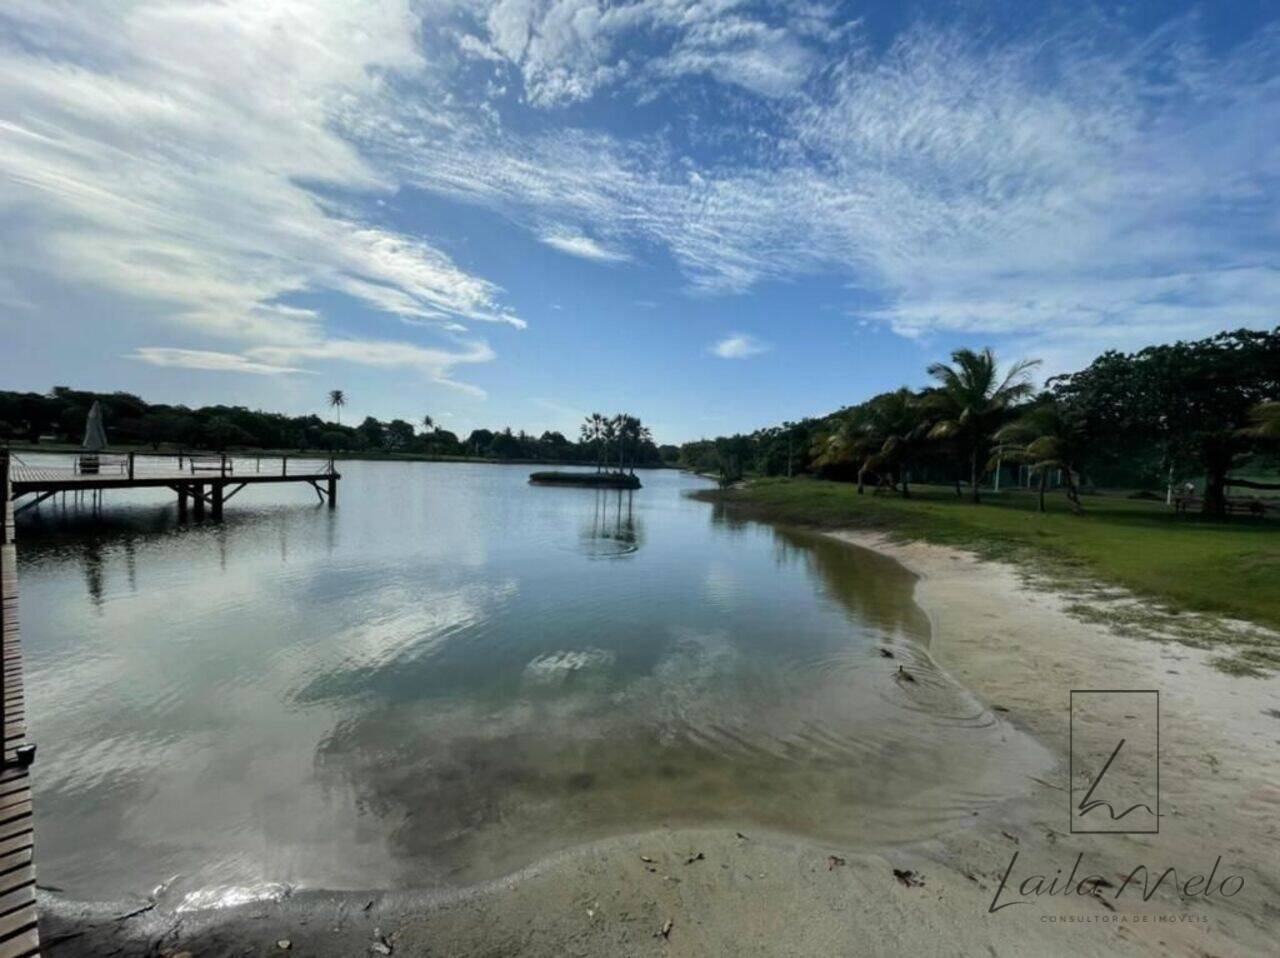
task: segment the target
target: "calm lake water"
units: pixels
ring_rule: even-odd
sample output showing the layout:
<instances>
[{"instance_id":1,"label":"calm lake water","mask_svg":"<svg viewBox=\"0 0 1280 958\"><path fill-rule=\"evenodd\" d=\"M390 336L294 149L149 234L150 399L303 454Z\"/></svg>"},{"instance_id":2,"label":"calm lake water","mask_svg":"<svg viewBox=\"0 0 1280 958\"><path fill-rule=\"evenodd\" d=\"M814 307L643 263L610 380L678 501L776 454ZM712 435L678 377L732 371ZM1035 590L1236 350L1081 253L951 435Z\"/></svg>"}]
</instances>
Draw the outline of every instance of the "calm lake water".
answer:
<instances>
[{"instance_id":1,"label":"calm lake water","mask_svg":"<svg viewBox=\"0 0 1280 958\"><path fill-rule=\"evenodd\" d=\"M719 824L803 834L846 848L930 836L1021 790L1048 758L930 666L928 620L912 600L913 576L891 561L817 535L736 522L683 494L705 483L675 472L647 472L638 493L527 486L527 466L343 463L338 508L330 512L303 486L249 487L227 505L224 522L178 522L171 493L109 493L100 521L48 502L19 525L28 715L39 746L36 801L41 879L74 897L104 899L166 886L177 901L214 901L272 883L327 888L455 886L506 873L548 854L594 838L666 825ZM894 681L900 661L920 678L915 684Z\"/></svg>"}]
</instances>

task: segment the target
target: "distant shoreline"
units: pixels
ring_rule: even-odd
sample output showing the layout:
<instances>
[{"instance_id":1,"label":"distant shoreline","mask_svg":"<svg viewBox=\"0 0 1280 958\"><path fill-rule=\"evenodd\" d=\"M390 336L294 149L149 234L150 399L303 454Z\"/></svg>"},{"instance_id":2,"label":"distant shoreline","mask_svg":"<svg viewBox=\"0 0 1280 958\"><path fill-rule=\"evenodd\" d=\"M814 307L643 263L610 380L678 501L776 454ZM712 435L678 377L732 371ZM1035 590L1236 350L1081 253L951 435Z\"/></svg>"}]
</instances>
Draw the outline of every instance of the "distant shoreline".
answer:
<instances>
[{"instance_id":1,"label":"distant shoreline","mask_svg":"<svg viewBox=\"0 0 1280 958\"><path fill-rule=\"evenodd\" d=\"M365 451L350 451L332 452L320 449L230 449L225 451L227 456L242 458L278 458L282 456L301 458L354 461L430 462L521 465L549 465L586 468L595 468L595 462L546 458L504 458L417 453L373 453ZM131 452L140 456L171 457L181 454L219 455L223 451L183 448L162 448L157 450L147 446L119 445L107 450L106 454L124 455ZM11 443L6 448L17 453L71 454L82 451L78 445L65 443ZM660 469L681 470L679 466L666 463L637 464L634 469Z\"/></svg>"}]
</instances>

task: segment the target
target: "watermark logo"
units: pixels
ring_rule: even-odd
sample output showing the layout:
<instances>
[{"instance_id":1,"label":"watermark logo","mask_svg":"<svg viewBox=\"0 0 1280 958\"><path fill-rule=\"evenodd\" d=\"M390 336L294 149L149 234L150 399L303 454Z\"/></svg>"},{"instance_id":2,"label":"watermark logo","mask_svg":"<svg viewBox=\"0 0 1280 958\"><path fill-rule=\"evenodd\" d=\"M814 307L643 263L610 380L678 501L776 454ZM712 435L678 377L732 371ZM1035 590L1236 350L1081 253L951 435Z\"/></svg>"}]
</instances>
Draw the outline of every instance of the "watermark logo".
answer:
<instances>
[{"instance_id":1,"label":"watermark logo","mask_svg":"<svg viewBox=\"0 0 1280 958\"><path fill-rule=\"evenodd\" d=\"M1156 690L1072 690L1070 694L1069 770L1070 832L1077 834L1157 834L1160 829L1160 700ZM1244 889L1245 878L1224 868L1219 854L1205 870L1172 865L1148 867L1144 862L1095 869L1079 851L1070 864L1019 863L1019 852L1014 851L987 909L993 914L1010 907L1060 899L1087 897L1099 900L1111 915L1062 915L1061 922L1094 921L1204 922L1203 915L1116 915L1116 904L1123 900L1148 903L1162 887L1186 904L1217 897L1232 898ZM1042 920L1059 920L1048 914Z\"/></svg>"},{"instance_id":2,"label":"watermark logo","mask_svg":"<svg viewBox=\"0 0 1280 958\"><path fill-rule=\"evenodd\" d=\"M1157 834L1160 827L1159 692L1154 690L1072 690L1070 694L1070 790L1070 832L1077 834Z\"/></svg>"}]
</instances>

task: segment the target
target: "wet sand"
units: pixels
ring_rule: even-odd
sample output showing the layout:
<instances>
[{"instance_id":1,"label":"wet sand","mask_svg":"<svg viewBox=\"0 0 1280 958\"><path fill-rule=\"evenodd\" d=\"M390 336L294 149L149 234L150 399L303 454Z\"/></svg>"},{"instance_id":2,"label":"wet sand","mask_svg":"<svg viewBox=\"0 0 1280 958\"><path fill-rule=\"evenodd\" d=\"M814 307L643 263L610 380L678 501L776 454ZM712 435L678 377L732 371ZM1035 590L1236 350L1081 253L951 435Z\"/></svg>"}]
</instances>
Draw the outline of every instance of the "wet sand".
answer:
<instances>
[{"instance_id":1,"label":"wet sand","mask_svg":"<svg viewBox=\"0 0 1280 958\"><path fill-rule=\"evenodd\" d=\"M1208 666L1206 652L1115 636L1104 626L1081 622L1064 612L1065 598L1026 586L1013 569L939 547L837 532L840 538L893 556L918 575L917 600L934 624L929 653L934 663L992 708L1011 735L1030 733L1052 754L1057 764L1004 804L984 805L969 824L937 838L867 853L751 829L665 829L587 844L501 879L454 893L303 893L214 911L172 912L140 902L85 906L42 892L42 930L50 955L363 955L880 955L884 954L1095 955L1112 954L1245 955L1271 952L1280 923L1276 848L1280 848L1280 679L1232 678ZM1068 691L1074 688L1153 688L1161 690L1161 831L1157 836L1068 834L1067 763ZM1084 855L1077 876L1098 875L1112 884L1091 895L1022 896L1017 887L1031 875L1069 874L1078 855ZM1211 892L1183 899L1168 879L1144 903L1141 874L1116 898L1125 876L1142 864L1151 870L1149 884L1173 866L1179 882L1211 871L1220 855ZM1244 879L1236 894L1224 897L1221 883L1230 875ZM1104 736L1107 730L1076 726L1076 736Z\"/></svg>"}]
</instances>

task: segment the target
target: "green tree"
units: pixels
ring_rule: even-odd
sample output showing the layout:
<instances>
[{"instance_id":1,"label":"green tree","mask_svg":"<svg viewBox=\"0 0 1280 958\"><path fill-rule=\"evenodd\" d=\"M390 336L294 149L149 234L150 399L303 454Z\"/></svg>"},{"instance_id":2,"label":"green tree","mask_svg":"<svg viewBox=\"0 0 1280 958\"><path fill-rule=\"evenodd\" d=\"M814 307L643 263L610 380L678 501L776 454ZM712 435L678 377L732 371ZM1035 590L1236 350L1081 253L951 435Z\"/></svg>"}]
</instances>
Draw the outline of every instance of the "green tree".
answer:
<instances>
[{"instance_id":1,"label":"green tree","mask_svg":"<svg viewBox=\"0 0 1280 958\"><path fill-rule=\"evenodd\" d=\"M598 413L593 413L586 417L580 427L580 441L595 453L597 472L602 470L603 459L606 434L606 418Z\"/></svg>"},{"instance_id":2,"label":"green tree","mask_svg":"<svg viewBox=\"0 0 1280 958\"><path fill-rule=\"evenodd\" d=\"M367 449L382 449L386 443L386 434L383 424L373 417L368 415L356 430Z\"/></svg>"},{"instance_id":3,"label":"green tree","mask_svg":"<svg viewBox=\"0 0 1280 958\"><path fill-rule=\"evenodd\" d=\"M346 404L345 394L343 390L339 389L332 389L328 395L328 400L329 406L335 410L338 424L341 425L341 410Z\"/></svg>"},{"instance_id":4,"label":"green tree","mask_svg":"<svg viewBox=\"0 0 1280 958\"><path fill-rule=\"evenodd\" d=\"M409 449L413 443L415 436L414 427L407 421L400 419L394 419L384 427L384 440L387 447L393 450L402 451Z\"/></svg>"},{"instance_id":5,"label":"green tree","mask_svg":"<svg viewBox=\"0 0 1280 958\"><path fill-rule=\"evenodd\" d=\"M1253 410L1280 395L1280 329L1270 331L1240 330L1224 332L1203 340L1149 347L1131 355L1107 352L1082 372L1056 379L1053 388L1059 397L1088 413L1090 435L1108 435L1127 443L1155 442L1160 446L1169 478L1201 470L1205 478L1203 510L1206 515L1225 516L1227 486L1244 484L1228 476L1233 466L1256 447L1260 437L1251 432Z\"/></svg>"},{"instance_id":6,"label":"green tree","mask_svg":"<svg viewBox=\"0 0 1280 958\"><path fill-rule=\"evenodd\" d=\"M980 502L979 482L994 432L1007 421L1011 409L1034 392L1028 375L1040 360L1022 360L1016 363L1001 377L995 355L989 347L977 352L966 348L953 351L950 363L934 363L928 367L928 374L940 384L925 396L925 406L938 417L929 434L932 438L956 441L961 453L968 460L972 502Z\"/></svg>"},{"instance_id":7,"label":"green tree","mask_svg":"<svg viewBox=\"0 0 1280 958\"><path fill-rule=\"evenodd\" d=\"M1028 464L1033 473L1039 476L1038 507L1041 512L1045 511L1045 494L1049 470L1060 469L1064 478L1064 488L1073 512L1079 513L1084 510L1080 501L1077 479L1081 462L1086 450L1087 440L1080 417L1052 396L1048 396L1017 419L998 430L995 437L1000 444L1000 452L1011 460Z\"/></svg>"},{"instance_id":8,"label":"green tree","mask_svg":"<svg viewBox=\"0 0 1280 958\"><path fill-rule=\"evenodd\" d=\"M1266 401L1256 405L1250 412L1251 423L1244 431L1246 436L1268 442L1280 442L1280 401Z\"/></svg>"},{"instance_id":9,"label":"green tree","mask_svg":"<svg viewBox=\"0 0 1280 958\"><path fill-rule=\"evenodd\" d=\"M929 441L933 424L924 401L909 389L905 387L879 395L868 402L860 426L866 438L863 448L868 450L859 474L868 472L887 478L890 488L899 488L904 499L910 497L909 483L911 470L920 453Z\"/></svg>"}]
</instances>

